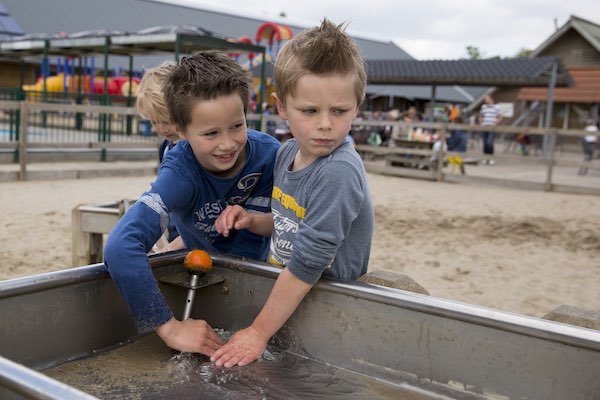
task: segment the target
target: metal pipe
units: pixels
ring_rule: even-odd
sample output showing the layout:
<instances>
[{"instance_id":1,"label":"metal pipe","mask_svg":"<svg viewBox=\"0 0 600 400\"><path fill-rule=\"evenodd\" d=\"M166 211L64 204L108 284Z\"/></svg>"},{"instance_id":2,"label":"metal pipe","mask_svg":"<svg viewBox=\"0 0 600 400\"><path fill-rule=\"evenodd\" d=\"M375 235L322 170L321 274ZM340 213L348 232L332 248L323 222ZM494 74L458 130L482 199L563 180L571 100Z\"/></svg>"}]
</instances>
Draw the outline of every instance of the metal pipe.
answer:
<instances>
[{"instance_id":1,"label":"metal pipe","mask_svg":"<svg viewBox=\"0 0 600 400\"><path fill-rule=\"evenodd\" d=\"M191 289L188 289L184 311L182 319L184 320L189 318L191 313L196 291L195 286L198 284L199 276L198 274L192 274L190 282Z\"/></svg>"}]
</instances>

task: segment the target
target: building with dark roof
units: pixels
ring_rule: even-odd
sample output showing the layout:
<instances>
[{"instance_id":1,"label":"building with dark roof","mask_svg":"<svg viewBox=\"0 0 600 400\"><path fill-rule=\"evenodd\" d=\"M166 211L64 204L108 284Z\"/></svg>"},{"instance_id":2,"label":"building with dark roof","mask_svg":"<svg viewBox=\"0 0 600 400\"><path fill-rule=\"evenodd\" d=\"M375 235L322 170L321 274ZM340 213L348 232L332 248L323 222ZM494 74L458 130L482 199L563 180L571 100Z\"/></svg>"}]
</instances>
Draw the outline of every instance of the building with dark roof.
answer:
<instances>
[{"instance_id":1,"label":"building with dark roof","mask_svg":"<svg viewBox=\"0 0 600 400\"><path fill-rule=\"evenodd\" d=\"M23 35L24 33L19 24L15 21L2 4L0 4L0 40L10 39L17 36Z\"/></svg>"},{"instance_id":2,"label":"building with dark roof","mask_svg":"<svg viewBox=\"0 0 600 400\"><path fill-rule=\"evenodd\" d=\"M525 58L503 59L496 58L479 60L430 60L426 61L410 60L367 60L366 66L370 84L427 84L444 86L461 85L488 86L512 86L519 87L524 85L541 86L548 86L548 76L553 64L560 63L557 57L538 57L534 58ZM571 83L568 75L559 75L556 83L562 85Z\"/></svg>"},{"instance_id":3,"label":"building with dark roof","mask_svg":"<svg viewBox=\"0 0 600 400\"><path fill-rule=\"evenodd\" d=\"M25 33L52 33L65 32L69 34L85 31L100 30L134 32L147 28L159 26L180 25L197 26L220 36L235 38L247 36L253 39L258 28L267 21L241 15L236 15L199 5L194 7L166 3L154 0L104 0L100 1L86 0L2 0L1 2ZM353 36L363 52L364 58L391 58L408 59L413 57L389 40ZM277 18L268 21L288 25L295 34L308 27L290 23L286 18Z\"/></svg>"},{"instance_id":4,"label":"building with dark roof","mask_svg":"<svg viewBox=\"0 0 600 400\"><path fill-rule=\"evenodd\" d=\"M71 35L82 32L136 32L148 28L166 26L194 26L220 37L239 38L246 36L253 39L258 28L267 21L246 15L227 12L205 6L189 6L167 3L156 0L104 0L100 1L88 0L0 0L7 12L18 25L24 34L35 35L59 34L64 33ZM369 105L386 108L390 105L398 105L398 96L402 96L407 101L428 100L431 92L429 85L414 85L398 89L389 85L375 87L369 98ZM414 58L390 40L360 35L352 35L366 60L381 59L409 60ZM440 92L439 100L466 103L479 93L482 89L464 88L451 86ZM3 66L3 74L7 79L0 78L0 86L18 82L16 75L22 72L17 65L13 65L11 71ZM157 57L136 57L136 68L157 66L166 56ZM269 22L284 24L295 34L309 27L283 18L271 18ZM25 74L30 84L35 78L35 71L29 71Z\"/></svg>"},{"instance_id":5,"label":"building with dark roof","mask_svg":"<svg viewBox=\"0 0 600 400\"><path fill-rule=\"evenodd\" d=\"M600 25L572 15L569 20L531 53L530 57L558 57L574 81L574 85L556 89L553 94L554 110L551 126L567 129L582 129L586 119L590 118L597 122L599 121L600 88ZM524 87L512 89L499 89L494 91L494 97L497 101L514 102L516 113L514 118L507 122L517 125L525 126L542 124L545 113L545 107L548 96L548 89L542 88Z\"/></svg>"}]
</instances>

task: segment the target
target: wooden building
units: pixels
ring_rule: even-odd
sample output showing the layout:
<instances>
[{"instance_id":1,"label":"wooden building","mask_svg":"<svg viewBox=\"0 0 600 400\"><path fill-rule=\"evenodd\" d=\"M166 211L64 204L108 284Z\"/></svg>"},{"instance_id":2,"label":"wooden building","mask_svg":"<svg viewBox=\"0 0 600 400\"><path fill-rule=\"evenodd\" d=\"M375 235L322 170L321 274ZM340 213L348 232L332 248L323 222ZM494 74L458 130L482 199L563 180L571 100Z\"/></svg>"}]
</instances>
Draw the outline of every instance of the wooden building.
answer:
<instances>
[{"instance_id":1,"label":"wooden building","mask_svg":"<svg viewBox=\"0 0 600 400\"><path fill-rule=\"evenodd\" d=\"M597 123L599 119L600 89L600 25L572 15L569 20L532 52L531 57L539 57L548 56L560 58L562 62L575 84L570 87L556 88L552 94L554 103L552 120L550 126L566 129L583 129L586 119L591 118ZM507 119L507 123L516 126L545 126L545 113L548 96L548 88L543 88L523 87L525 88L497 89L491 91L496 102L513 102L515 113L513 118Z\"/></svg>"}]
</instances>

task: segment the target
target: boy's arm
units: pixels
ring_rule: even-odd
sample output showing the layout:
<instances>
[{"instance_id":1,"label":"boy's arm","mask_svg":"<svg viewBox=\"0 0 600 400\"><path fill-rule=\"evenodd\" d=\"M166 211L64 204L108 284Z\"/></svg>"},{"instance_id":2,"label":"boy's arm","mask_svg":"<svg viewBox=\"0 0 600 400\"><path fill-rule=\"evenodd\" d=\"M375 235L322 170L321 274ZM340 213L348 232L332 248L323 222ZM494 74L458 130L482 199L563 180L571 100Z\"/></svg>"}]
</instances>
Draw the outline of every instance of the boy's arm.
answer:
<instances>
[{"instance_id":1,"label":"boy's arm","mask_svg":"<svg viewBox=\"0 0 600 400\"><path fill-rule=\"evenodd\" d=\"M115 284L125 300L131 312L138 331L145 332L156 330L168 346L177 350L198 352L209 355L218 347L219 341L206 322L193 320L176 321L153 275L148 260L147 252L166 228L170 209L163 200L161 193L166 193L172 196L166 203L172 205L185 200L186 181L179 186L167 183L179 179L163 171L153 186L153 190L143 194L121 219L109 235L104 251L105 264Z\"/></svg>"},{"instance_id":2,"label":"boy's arm","mask_svg":"<svg viewBox=\"0 0 600 400\"><path fill-rule=\"evenodd\" d=\"M165 323L172 317L172 313L159 289L148 262L147 252L161 235L164 227L161 221L161 215L143 201L152 202L145 193L125 214L109 234L104 250L104 262L111 277L127 304L133 316L137 329L141 332L150 331Z\"/></svg>"},{"instance_id":3,"label":"boy's arm","mask_svg":"<svg viewBox=\"0 0 600 400\"><path fill-rule=\"evenodd\" d=\"M272 290L266 303L252 324L248 327L237 332L226 345L215 351L211 358L218 367L222 366L229 367L236 365L244 366L259 358L271 337L279 330L296 309L313 285L306 283L295 276L286 268L280 274Z\"/></svg>"}]
</instances>

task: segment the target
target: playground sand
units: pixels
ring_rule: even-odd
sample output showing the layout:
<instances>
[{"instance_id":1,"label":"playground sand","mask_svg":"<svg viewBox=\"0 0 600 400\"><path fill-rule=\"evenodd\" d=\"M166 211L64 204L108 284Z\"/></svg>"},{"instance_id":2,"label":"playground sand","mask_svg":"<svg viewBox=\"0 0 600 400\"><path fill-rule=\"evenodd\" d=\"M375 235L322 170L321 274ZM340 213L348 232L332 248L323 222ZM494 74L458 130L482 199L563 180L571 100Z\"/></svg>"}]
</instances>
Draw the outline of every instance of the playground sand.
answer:
<instances>
[{"instance_id":1,"label":"playground sand","mask_svg":"<svg viewBox=\"0 0 600 400\"><path fill-rule=\"evenodd\" d=\"M434 296L539 317L562 304L600 310L600 209L597 196L562 194L462 184L439 183L382 176L369 174L369 181L376 212L376 225L369 270L382 269L405 274L413 278ZM93 204L135 198L148 188L153 177L141 177L81 179L0 183L0 203L2 210L0 221L0 280L64 269L71 264L71 210L79 204Z\"/></svg>"}]
</instances>

